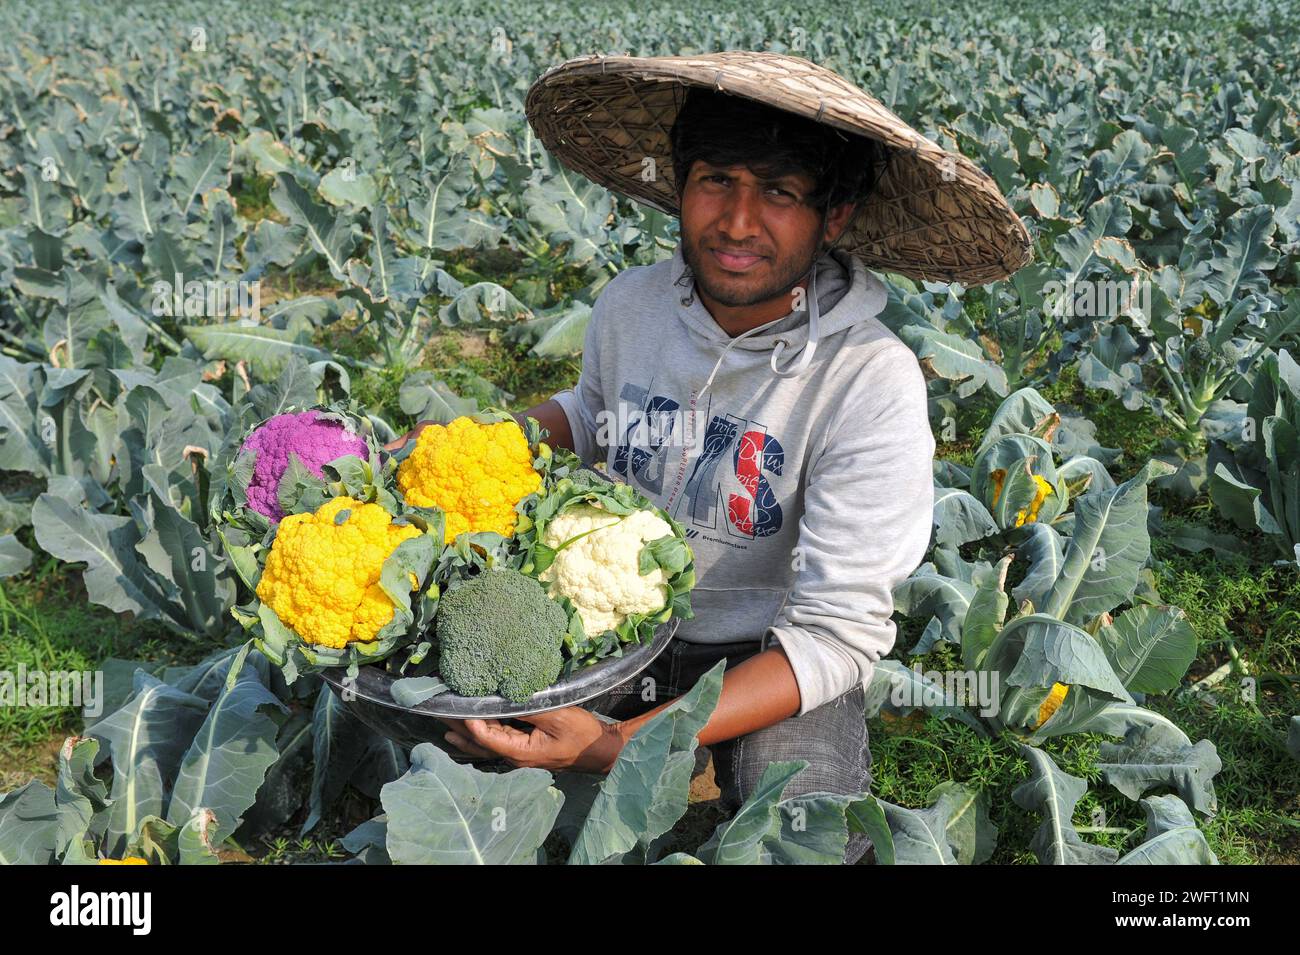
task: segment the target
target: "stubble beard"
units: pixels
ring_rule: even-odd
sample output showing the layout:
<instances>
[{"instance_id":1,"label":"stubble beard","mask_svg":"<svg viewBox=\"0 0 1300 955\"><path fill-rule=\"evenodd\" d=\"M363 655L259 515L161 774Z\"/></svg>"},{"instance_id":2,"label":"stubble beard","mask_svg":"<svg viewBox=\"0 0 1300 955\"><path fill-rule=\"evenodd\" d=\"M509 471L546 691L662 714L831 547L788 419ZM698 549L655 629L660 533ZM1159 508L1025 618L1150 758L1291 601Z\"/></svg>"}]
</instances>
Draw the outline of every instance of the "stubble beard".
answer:
<instances>
[{"instance_id":1,"label":"stubble beard","mask_svg":"<svg viewBox=\"0 0 1300 955\"><path fill-rule=\"evenodd\" d=\"M726 307L744 307L759 304L789 294L796 284L807 275L822 251L820 240L791 256L775 259L772 264L775 275L772 281L752 290L718 285L710 280L703 267L705 257L709 255L708 249L702 248L683 228L681 236L683 258L700 290L711 299ZM754 281L746 276L739 276L739 283Z\"/></svg>"}]
</instances>

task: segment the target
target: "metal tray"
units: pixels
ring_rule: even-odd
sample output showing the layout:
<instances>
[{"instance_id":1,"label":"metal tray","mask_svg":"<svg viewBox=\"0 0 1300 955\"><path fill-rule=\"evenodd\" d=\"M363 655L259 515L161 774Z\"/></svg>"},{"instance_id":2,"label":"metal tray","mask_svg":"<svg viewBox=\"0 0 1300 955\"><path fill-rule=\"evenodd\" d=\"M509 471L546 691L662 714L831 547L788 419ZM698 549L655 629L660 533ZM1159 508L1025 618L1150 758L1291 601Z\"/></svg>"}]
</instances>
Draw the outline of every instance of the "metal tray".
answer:
<instances>
[{"instance_id":1,"label":"metal tray","mask_svg":"<svg viewBox=\"0 0 1300 955\"><path fill-rule=\"evenodd\" d=\"M407 748L422 742L433 742L443 748L448 748L443 739L448 728L438 717L505 719L539 713L588 702L601 696L640 673L664 650L676 632L680 619L674 617L658 628L651 642L627 649L621 657L611 657L575 672L520 704L513 703L499 696L468 697L449 692L434 696L414 707L403 706L393 699L390 688L397 678L378 665L360 666L355 683L347 686L348 694L343 694L346 671L342 668L329 668L322 673L323 678L351 714L383 736Z\"/></svg>"}]
</instances>

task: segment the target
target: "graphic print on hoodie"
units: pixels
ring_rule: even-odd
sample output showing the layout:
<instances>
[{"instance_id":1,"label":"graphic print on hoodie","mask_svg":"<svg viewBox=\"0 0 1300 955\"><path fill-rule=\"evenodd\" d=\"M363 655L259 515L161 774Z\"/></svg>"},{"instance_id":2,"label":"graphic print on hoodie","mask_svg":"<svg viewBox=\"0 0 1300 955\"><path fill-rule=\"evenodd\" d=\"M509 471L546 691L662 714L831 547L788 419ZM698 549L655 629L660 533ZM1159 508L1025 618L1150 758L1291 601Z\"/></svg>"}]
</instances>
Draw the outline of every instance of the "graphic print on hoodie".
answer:
<instances>
[{"instance_id":1,"label":"graphic print on hoodie","mask_svg":"<svg viewBox=\"0 0 1300 955\"><path fill-rule=\"evenodd\" d=\"M894 646L892 588L916 568L929 542L933 501L932 467L934 444L927 416L925 381L914 354L876 318L888 302L884 284L848 253L835 250L819 259L808 308L732 338L701 304L679 246L670 259L620 273L598 297L586 333L578 386L553 396L566 413L578 455L589 465L603 459L609 477L631 484L684 525L696 563L695 617L681 622L676 637L693 642L778 641L789 659L801 692L801 714L870 679L872 665Z\"/></svg>"}]
</instances>

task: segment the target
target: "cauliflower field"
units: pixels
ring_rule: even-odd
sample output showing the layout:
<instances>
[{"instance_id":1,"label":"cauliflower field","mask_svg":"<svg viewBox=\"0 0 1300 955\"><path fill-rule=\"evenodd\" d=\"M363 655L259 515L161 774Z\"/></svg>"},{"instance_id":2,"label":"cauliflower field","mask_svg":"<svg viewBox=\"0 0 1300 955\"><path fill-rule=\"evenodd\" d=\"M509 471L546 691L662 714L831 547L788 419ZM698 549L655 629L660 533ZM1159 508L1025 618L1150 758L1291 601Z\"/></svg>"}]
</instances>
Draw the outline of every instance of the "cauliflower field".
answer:
<instances>
[{"instance_id":1,"label":"cauliflower field","mask_svg":"<svg viewBox=\"0 0 1300 955\"><path fill-rule=\"evenodd\" d=\"M189 1L121 9L40 1L0 11L0 590L0 861L15 862L343 860L410 862L835 862L851 830L871 834L877 863L1300 863L1300 7L1292 1L916 3L899 0L815 9L778 0L723 0L706 11L661 5L477 0L435 14L409 4ZM763 48L808 57L860 84L934 142L962 152L992 176L1033 236L1033 261L1009 280L971 288L883 274L890 297L881 319L915 351L926 372L937 451L934 536L924 564L894 592L899 641L868 687L874 790L855 800L781 801L780 764L757 812L770 829L744 834L709 800L688 802L681 772L720 692L720 672L704 678L670 717L674 729L635 742L636 783L457 765L433 746L405 750L352 719L312 668L416 658L436 609L429 581L487 566L493 534L517 537L522 572L569 592L567 643L601 656L653 629L656 612L682 607L683 553L647 546L675 529L650 512L603 517L554 471L535 438L468 433L450 454L412 440L407 476L385 473L377 450L422 419L449 424L492 408L522 410L575 382L590 307L613 276L672 254L677 222L592 185L544 152L524 118L523 96L545 69L586 53L677 54ZM59 670L102 675L103 713L84 717L71 700L19 701L18 676ZM525 828L502 834L482 811L453 833L420 824L496 794ZM321 433L289 453L269 431L237 467L250 428L287 412ZM355 598L347 616L318 612L309 577L333 571ZM1001 679L992 717L944 682L955 671ZM259 590L271 528L285 519L299 540ZM573 538L619 518L609 539ZM306 651L294 625L328 635ZM538 494L524 523L513 503ZM495 462L467 477L463 458ZM780 825L798 810L806 830Z\"/></svg>"}]
</instances>

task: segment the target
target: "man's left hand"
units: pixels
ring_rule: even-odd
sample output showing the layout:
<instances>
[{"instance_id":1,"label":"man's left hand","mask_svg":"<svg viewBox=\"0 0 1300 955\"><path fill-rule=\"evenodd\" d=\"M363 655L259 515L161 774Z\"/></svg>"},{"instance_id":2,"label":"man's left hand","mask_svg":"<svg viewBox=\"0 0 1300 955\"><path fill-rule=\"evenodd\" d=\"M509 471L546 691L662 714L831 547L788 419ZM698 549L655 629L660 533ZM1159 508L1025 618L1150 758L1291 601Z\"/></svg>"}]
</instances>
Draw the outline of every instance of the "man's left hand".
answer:
<instances>
[{"instance_id":1,"label":"man's left hand","mask_svg":"<svg viewBox=\"0 0 1300 955\"><path fill-rule=\"evenodd\" d=\"M532 731L520 730L493 719L442 720L452 728L446 738L451 744L471 755L502 758L513 766L595 773L608 772L625 743L617 723L604 723L582 707L573 706L516 719L532 724Z\"/></svg>"}]
</instances>

